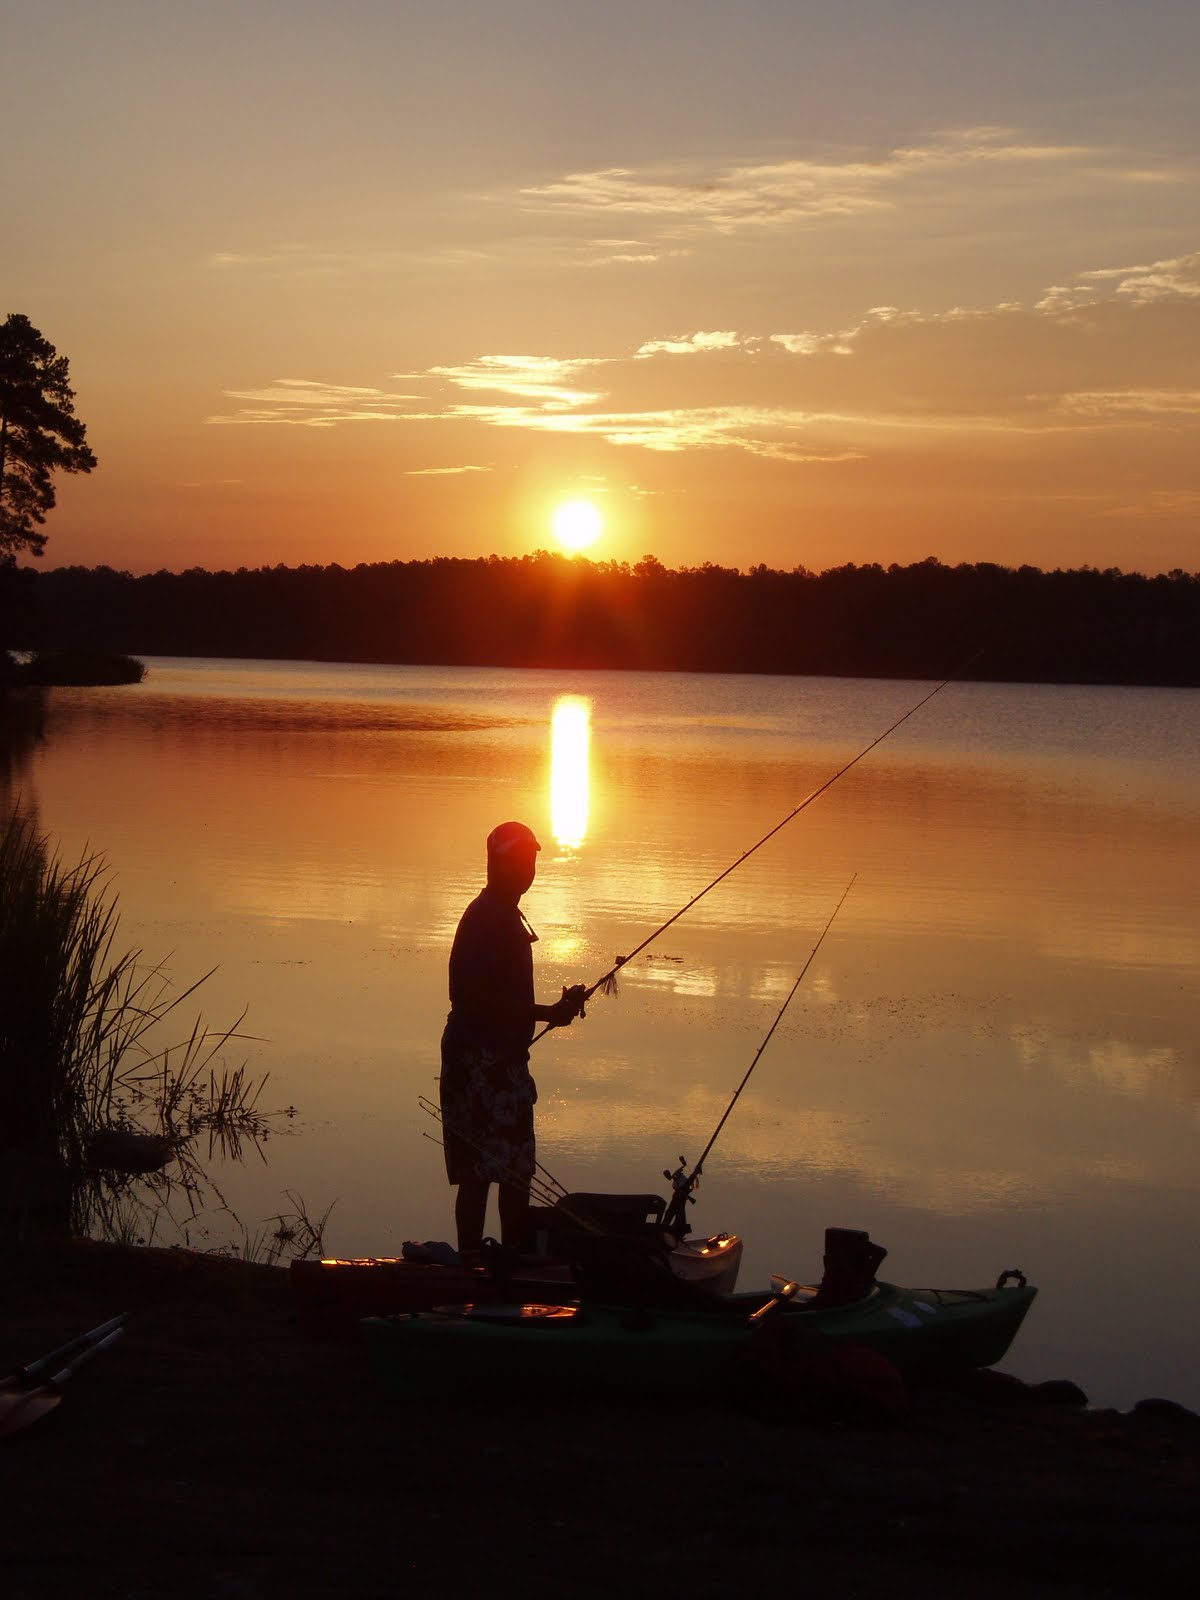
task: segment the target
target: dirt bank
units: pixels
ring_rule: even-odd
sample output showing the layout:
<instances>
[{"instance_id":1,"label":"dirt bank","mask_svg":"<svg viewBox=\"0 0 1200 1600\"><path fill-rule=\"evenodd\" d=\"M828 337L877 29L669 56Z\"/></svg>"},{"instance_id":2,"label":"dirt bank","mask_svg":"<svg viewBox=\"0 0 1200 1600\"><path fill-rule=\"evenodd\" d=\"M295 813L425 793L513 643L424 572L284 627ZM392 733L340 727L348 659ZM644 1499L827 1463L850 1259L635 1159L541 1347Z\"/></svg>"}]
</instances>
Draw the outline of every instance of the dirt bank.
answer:
<instances>
[{"instance_id":1,"label":"dirt bank","mask_svg":"<svg viewBox=\"0 0 1200 1600\"><path fill-rule=\"evenodd\" d=\"M54 1415L1 1441L4 1591L13 1600L72 1594L147 1600L333 1595L645 1595L703 1597L837 1583L847 1595L1063 1596L1159 1595L1192 1576L1200 1420L1170 1407L1143 1406L1128 1414L1088 1411L1002 1380L916 1394L906 1419L877 1426L777 1422L708 1394L661 1406L603 1401L546 1409L532 1396L507 1397L486 1410L462 1411L441 1393L404 1406L380 1390L358 1347L314 1343L296 1329L284 1271L175 1251L127 1250L81 1242L10 1264L0 1307L0 1371L119 1311L129 1312L128 1336L75 1378Z\"/></svg>"}]
</instances>

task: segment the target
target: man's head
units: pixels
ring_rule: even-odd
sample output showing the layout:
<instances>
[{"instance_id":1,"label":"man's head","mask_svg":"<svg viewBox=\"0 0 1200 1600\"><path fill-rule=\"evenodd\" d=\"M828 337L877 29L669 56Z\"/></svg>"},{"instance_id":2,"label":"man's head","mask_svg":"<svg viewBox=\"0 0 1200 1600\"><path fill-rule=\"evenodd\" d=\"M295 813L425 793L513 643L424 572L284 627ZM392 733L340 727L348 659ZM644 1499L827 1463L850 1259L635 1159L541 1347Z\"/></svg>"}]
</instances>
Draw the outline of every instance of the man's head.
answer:
<instances>
[{"instance_id":1,"label":"man's head","mask_svg":"<svg viewBox=\"0 0 1200 1600\"><path fill-rule=\"evenodd\" d=\"M487 866L489 883L515 893L519 897L533 882L536 872L536 857L541 847L532 830L522 823L511 821L500 824L487 836Z\"/></svg>"}]
</instances>

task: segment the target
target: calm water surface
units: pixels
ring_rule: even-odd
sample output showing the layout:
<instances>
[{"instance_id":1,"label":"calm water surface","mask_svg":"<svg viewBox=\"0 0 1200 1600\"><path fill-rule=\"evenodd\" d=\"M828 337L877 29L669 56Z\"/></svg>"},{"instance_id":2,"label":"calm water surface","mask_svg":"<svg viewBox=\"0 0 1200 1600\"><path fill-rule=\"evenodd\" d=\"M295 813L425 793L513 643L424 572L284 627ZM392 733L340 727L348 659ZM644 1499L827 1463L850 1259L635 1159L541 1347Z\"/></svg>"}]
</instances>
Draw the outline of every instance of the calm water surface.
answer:
<instances>
[{"instance_id":1,"label":"calm water surface","mask_svg":"<svg viewBox=\"0 0 1200 1600\"><path fill-rule=\"evenodd\" d=\"M884 1275L910 1284L979 1285L1019 1266L1043 1291L1006 1365L1028 1379L1070 1375L1099 1403L1124 1405L1155 1392L1198 1406L1196 1247L1200 1073L1195 979L1200 939L1200 694L1190 691L951 685L629 964L616 998L595 1000L585 1021L535 1046L541 1158L570 1188L661 1190L663 1167L702 1149L847 882L857 882L711 1156L692 1221L746 1236L745 1287L774 1271L816 1275L825 1225L863 1227L891 1250ZM216 966L200 997L207 1020L225 1024L249 1006L242 1060L271 1075L265 1100L301 1111L269 1159L220 1174L231 1204L252 1225L300 1193L314 1214L336 1200L326 1242L337 1253L395 1253L404 1239L452 1234L451 1195L417 1095L435 1094L448 947L460 912L482 883L484 835L507 816L527 819L544 843L538 880L526 898L544 999L566 982L596 980L930 688L909 682L337 666L159 659L134 689L53 692L46 737L20 778L24 797L70 858L89 845L108 856L122 908L121 938L187 981Z\"/></svg>"}]
</instances>

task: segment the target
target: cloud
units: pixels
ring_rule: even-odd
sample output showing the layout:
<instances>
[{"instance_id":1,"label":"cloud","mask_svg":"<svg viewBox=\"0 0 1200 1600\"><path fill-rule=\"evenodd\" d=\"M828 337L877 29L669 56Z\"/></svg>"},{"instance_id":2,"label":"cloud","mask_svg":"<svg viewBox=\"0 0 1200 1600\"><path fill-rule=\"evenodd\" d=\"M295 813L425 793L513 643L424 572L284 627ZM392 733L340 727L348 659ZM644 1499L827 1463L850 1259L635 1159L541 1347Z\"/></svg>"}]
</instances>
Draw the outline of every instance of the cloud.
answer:
<instances>
[{"instance_id":1,"label":"cloud","mask_svg":"<svg viewBox=\"0 0 1200 1600\"><path fill-rule=\"evenodd\" d=\"M715 350L723 350L735 348L744 342L736 332L697 332L691 335L670 339L653 340L643 344L636 352L635 359L645 358L657 354L691 354Z\"/></svg>"},{"instance_id":2,"label":"cloud","mask_svg":"<svg viewBox=\"0 0 1200 1600\"><path fill-rule=\"evenodd\" d=\"M1108 519L1157 520L1175 520L1182 517L1191 518L1200 517L1200 489L1171 490L1163 489L1149 489L1141 501L1131 503L1125 502L1101 511L1101 515Z\"/></svg>"},{"instance_id":3,"label":"cloud","mask_svg":"<svg viewBox=\"0 0 1200 1600\"><path fill-rule=\"evenodd\" d=\"M1148 418L1159 418L1171 416L1200 418L1200 390L1164 390L1129 389L1120 391L1070 393L1063 396L1060 403L1064 410L1091 417L1119 417L1142 416Z\"/></svg>"},{"instance_id":4,"label":"cloud","mask_svg":"<svg viewBox=\"0 0 1200 1600\"><path fill-rule=\"evenodd\" d=\"M420 397L410 394L391 393L372 387L329 384L306 379L278 378L267 389L223 390L226 398L250 402L231 415L212 415L205 420L211 424L288 424L312 427L331 427L339 423L355 421L394 421L408 416L408 405Z\"/></svg>"},{"instance_id":5,"label":"cloud","mask_svg":"<svg viewBox=\"0 0 1200 1600\"><path fill-rule=\"evenodd\" d=\"M1200 297L1200 251L1146 265L1118 268L1095 269L1079 274L1082 280L1093 282L1115 281L1115 293L1143 302L1178 296Z\"/></svg>"},{"instance_id":6,"label":"cloud","mask_svg":"<svg viewBox=\"0 0 1200 1600\"><path fill-rule=\"evenodd\" d=\"M587 265L598 267L609 265L653 265L669 257L679 257L689 254L687 250L650 244L640 239L612 238L595 238L583 241L578 253Z\"/></svg>"},{"instance_id":7,"label":"cloud","mask_svg":"<svg viewBox=\"0 0 1200 1600\"><path fill-rule=\"evenodd\" d=\"M1051 313L1075 310L1080 307L1094 304L1096 297L1095 290L1090 287L1078 285L1053 285L1046 289L1043 296L1035 305L1036 310Z\"/></svg>"},{"instance_id":8,"label":"cloud","mask_svg":"<svg viewBox=\"0 0 1200 1600\"><path fill-rule=\"evenodd\" d=\"M445 476L489 472L491 468L475 465L463 465L461 466L433 467L406 470L404 475L413 476Z\"/></svg>"},{"instance_id":9,"label":"cloud","mask_svg":"<svg viewBox=\"0 0 1200 1600\"><path fill-rule=\"evenodd\" d=\"M601 397L597 393L571 386L569 381L576 373L602 363L593 358L577 358L565 359L541 356L490 355L461 366L434 366L430 373L464 389L506 393L523 400L533 400L553 409L568 409L593 402Z\"/></svg>"},{"instance_id":10,"label":"cloud","mask_svg":"<svg viewBox=\"0 0 1200 1600\"><path fill-rule=\"evenodd\" d=\"M397 259L394 252L319 249L303 244L289 244L255 251L215 251L207 256L206 263L209 267L226 272L256 271L267 275L282 274L305 277L322 276L380 266Z\"/></svg>"},{"instance_id":11,"label":"cloud","mask_svg":"<svg viewBox=\"0 0 1200 1600\"><path fill-rule=\"evenodd\" d=\"M835 160L794 157L779 161L735 164L705 171L640 171L624 166L572 173L519 190L519 200L530 212L649 217L679 233L706 229L726 233L747 227L776 227L831 217L850 217L892 206L906 188L941 174L959 174L965 168L1029 170L1086 167L1100 179L1118 175L1109 155L1091 146L1024 142L1013 129L980 128L942 133L926 144L896 148L873 160L854 155Z\"/></svg>"},{"instance_id":12,"label":"cloud","mask_svg":"<svg viewBox=\"0 0 1200 1600\"><path fill-rule=\"evenodd\" d=\"M791 354L802 355L811 355L825 347L825 336L811 333L799 333L797 334L773 334L769 336L771 342L778 344Z\"/></svg>"},{"instance_id":13,"label":"cloud","mask_svg":"<svg viewBox=\"0 0 1200 1600\"><path fill-rule=\"evenodd\" d=\"M879 172L865 163L826 167L804 160L773 166L736 167L690 179L654 178L623 167L569 174L548 184L521 189L521 198L531 210L585 214L616 214L642 216L725 232L747 225L775 224L824 215L848 215L884 204L875 192L883 185Z\"/></svg>"},{"instance_id":14,"label":"cloud","mask_svg":"<svg viewBox=\"0 0 1200 1600\"><path fill-rule=\"evenodd\" d=\"M795 462L831 462L857 459L858 451L840 446L828 447L814 437L814 428L825 419L784 407L722 406L665 408L648 411L571 411L502 406L457 406L451 413L455 418L499 427L596 437L619 447L637 447L666 454L690 450L734 449L765 458Z\"/></svg>"}]
</instances>

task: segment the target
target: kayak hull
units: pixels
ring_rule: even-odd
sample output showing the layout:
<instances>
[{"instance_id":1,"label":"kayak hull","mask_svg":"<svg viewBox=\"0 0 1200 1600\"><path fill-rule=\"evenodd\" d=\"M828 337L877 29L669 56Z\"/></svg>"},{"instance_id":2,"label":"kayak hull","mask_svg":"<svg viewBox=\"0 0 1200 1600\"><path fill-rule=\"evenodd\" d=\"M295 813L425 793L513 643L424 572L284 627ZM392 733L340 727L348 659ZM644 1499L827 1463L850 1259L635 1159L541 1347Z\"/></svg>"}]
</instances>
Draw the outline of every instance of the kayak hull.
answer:
<instances>
[{"instance_id":1,"label":"kayak hull","mask_svg":"<svg viewBox=\"0 0 1200 1600\"><path fill-rule=\"evenodd\" d=\"M734 1295L715 1312L651 1310L589 1304L560 1306L528 1304L492 1309L471 1306L364 1320L362 1328L374 1364L385 1385L398 1395L505 1393L529 1385L543 1392L596 1389L667 1395L694 1385L721 1382L753 1355L748 1316L768 1300L769 1295ZM863 1300L835 1308L790 1304L778 1314L789 1334L811 1334L799 1346L865 1345L907 1376L930 1376L993 1364L1005 1355L1037 1291L1026 1286L974 1291L913 1290L879 1282Z\"/></svg>"}]
</instances>

